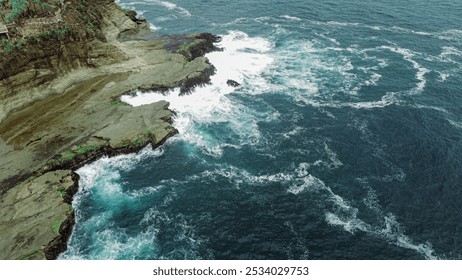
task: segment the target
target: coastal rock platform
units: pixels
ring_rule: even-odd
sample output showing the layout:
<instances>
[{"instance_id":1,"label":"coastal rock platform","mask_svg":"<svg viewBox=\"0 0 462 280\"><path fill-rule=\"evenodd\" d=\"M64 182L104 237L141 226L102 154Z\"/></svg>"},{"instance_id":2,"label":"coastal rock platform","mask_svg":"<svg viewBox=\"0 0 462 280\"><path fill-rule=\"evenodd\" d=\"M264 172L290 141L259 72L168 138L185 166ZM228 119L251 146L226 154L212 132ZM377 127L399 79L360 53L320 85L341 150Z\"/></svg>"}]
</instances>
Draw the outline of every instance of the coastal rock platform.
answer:
<instances>
[{"instance_id":1,"label":"coastal rock platform","mask_svg":"<svg viewBox=\"0 0 462 280\"><path fill-rule=\"evenodd\" d=\"M180 87L182 93L186 93L196 86L206 83L214 72L214 68L203 55L214 49L213 44L220 38L206 33L189 35L157 36L149 31L145 22L136 18L133 11L124 11L112 1L94 1L94 9L100 9L100 33L105 37L84 42L59 42L59 49L52 51L42 50L25 56L22 52L3 57L0 63L4 66L0 83L0 234L0 259L54 259L64 250L73 225L72 195L76 192L78 177L74 170L105 155L111 156L123 153L135 152L150 144L155 148L177 133L171 122L173 112L168 109L168 103L163 101L134 108L120 101L121 95L138 91L161 90ZM16 60L19 71L10 64Z\"/></svg>"}]
</instances>

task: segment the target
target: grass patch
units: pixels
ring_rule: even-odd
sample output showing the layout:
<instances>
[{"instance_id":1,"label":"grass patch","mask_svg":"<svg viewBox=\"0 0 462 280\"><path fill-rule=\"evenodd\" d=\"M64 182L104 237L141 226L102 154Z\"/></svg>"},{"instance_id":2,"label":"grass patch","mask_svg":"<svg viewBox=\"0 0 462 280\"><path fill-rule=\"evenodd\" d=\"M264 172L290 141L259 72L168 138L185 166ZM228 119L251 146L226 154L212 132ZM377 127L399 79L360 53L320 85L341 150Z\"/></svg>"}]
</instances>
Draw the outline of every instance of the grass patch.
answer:
<instances>
[{"instance_id":1,"label":"grass patch","mask_svg":"<svg viewBox=\"0 0 462 280\"><path fill-rule=\"evenodd\" d=\"M55 159L47 160L44 165L44 169L48 169L65 164L71 162L75 160L85 159L85 155L87 155L94 152L107 145L107 143L103 143L105 144L94 145L82 146L78 146L70 151L62 155L57 159Z\"/></svg>"},{"instance_id":2,"label":"grass patch","mask_svg":"<svg viewBox=\"0 0 462 280\"><path fill-rule=\"evenodd\" d=\"M63 162L72 160L76 157L76 153L70 152L69 152L65 154L59 159L58 160L59 162Z\"/></svg>"},{"instance_id":3,"label":"grass patch","mask_svg":"<svg viewBox=\"0 0 462 280\"><path fill-rule=\"evenodd\" d=\"M64 198L64 197L66 194L66 190L63 188L59 188L57 191L62 198Z\"/></svg>"},{"instance_id":4,"label":"grass patch","mask_svg":"<svg viewBox=\"0 0 462 280\"><path fill-rule=\"evenodd\" d=\"M126 106L130 105L126 103L119 100L115 100L111 102L111 105L114 106L118 107L122 106Z\"/></svg>"},{"instance_id":5,"label":"grass patch","mask_svg":"<svg viewBox=\"0 0 462 280\"><path fill-rule=\"evenodd\" d=\"M90 145L86 146L78 146L77 149L76 149L73 151L79 155L84 154L85 154L90 151L93 151L100 148L105 145Z\"/></svg>"},{"instance_id":6,"label":"grass patch","mask_svg":"<svg viewBox=\"0 0 462 280\"><path fill-rule=\"evenodd\" d=\"M62 221L60 220L56 220L51 227L53 233L58 234L59 234L59 230L62 223Z\"/></svg>"}]
</instances>

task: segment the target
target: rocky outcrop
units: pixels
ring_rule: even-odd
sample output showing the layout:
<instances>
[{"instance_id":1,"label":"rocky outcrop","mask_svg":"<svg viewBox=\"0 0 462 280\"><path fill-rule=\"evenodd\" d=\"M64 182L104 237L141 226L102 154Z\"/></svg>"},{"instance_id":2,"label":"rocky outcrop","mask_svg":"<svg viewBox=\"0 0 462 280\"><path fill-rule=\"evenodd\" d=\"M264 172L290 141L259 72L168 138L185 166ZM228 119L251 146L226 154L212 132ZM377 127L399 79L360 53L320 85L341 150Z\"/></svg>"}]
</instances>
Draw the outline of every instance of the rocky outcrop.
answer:
<instances>
[{"instance_id":1,"label":"rocky outcrop","mask_svg":"<svg viewBox=\"0 0 462 280\"><path fill-rule=\"evenodd\" d=\"M65 38L52 39L37 43L36 49L16 52L0 59L3 74L0 78L0 189L0 259L54 259L64 250L73 225L73 212L70 206L73 194L77 191L77 177L73 170L104 155L112 156L122 153L135 152L150 144L155 148L177 132L171 125L172 114L166 101L134 108L118 100L122 94L139 91L180 87L182 93L190 92L193 87L208 82L215 69L203 55L216 49L212 44L220 39L208 33L189 35L164 36L153 40L146 40L147 22L137 18L135 13L124 11L115 5L113 0L98 0L93 1L83 1L88 7L83 13L93 22L93 30L80 31ZM68 5L63 13L64 22L71 24L82 13Z\"/></svg>"},{"instance_id":2,"label":"rocky outcrop","mask_svg":"<svg viewBox=\"0 0 462 280\"><path fill-rule=\"evenodd\" d=\"M55 132L49 135L45 134L27 147L12 154L17 158L38 157L43 156L42 161L36 161L39 167L29 166L30 170L34 170L26 181L18 185L13 185L1 196L0 223L0 235L9 237L0 242L0 259L24 258L33 259L45 257L49 259L55 258L65 249L73 224L73 214L70 205L73 195L76 191L78 176L72 175L72 171L105 155L113 156L118 154L135 152L152 143L153 149L178 132L169 123L172 113L168 108L168 103L160 102L135 108L128 106L116 106L109 104L92 104L88 100L91 110L83 109L66 121L57 123L55 127L46 130L46 133ZM58 144L56 139L68 139ZM81 122L79 128L74 128L77 122ZM40 151L41 155L36 153L33 151ZM45 122L52 123L52 119Z\"/></svg>"},{"instance_id":3,"label":"rocky outcrop","mask_svg":"<svg viewBox=\"0 0 462 280\"><path fill-rule=\"evenodd\" d=\"M63 197L68 189L70 189L74 184L71 171L61 170L47 173L42 176L27 181L10 190L0 198L0 203L2 206L0 213L0 234L2 237L0 240L0 259L41 259L45 258L45 249L49 242L60 236L61 226L68 218L73 213L70 205L64 202Z\"/></svg>"},{"instance_id":4,"label":"rocky outcrop","mask_svg":"<svg viewBox=\"0 0 462 280\"><path fill-rule=\"evenodd\" d=\"M233 80L229 79L228 81L227 79L227 85L232 86L230 87L234 87L236 88L240 86L241 85L237 82Z\"/></svg>"},{"instance_id":5,"label":"rocky outcrop","mask_svg":"<svg viewBox=\"0 0 462 280\"><path fill-rule=\"evenodd\" d=\"M221 49L215 46L215 42L216 43L220 42L221 38L212 34L208 33L198 33L200 34L186 35L166 35L159 38L163 40L168 40L164 47L171 52L175 53L179 53L186 57L188 61L191 61L198 57L204 56L207 53L214 51L220 51Z\"/></svg>"}]
</instances>

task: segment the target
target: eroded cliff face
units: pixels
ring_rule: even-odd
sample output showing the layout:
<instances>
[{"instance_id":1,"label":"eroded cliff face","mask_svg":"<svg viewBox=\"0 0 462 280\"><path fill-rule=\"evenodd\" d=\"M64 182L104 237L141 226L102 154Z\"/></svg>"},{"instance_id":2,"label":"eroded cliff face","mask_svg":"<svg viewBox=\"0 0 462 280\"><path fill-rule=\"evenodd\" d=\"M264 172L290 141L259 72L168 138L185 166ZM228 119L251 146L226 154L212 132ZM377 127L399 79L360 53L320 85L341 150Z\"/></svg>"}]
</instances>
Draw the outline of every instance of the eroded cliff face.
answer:
<instances>
[{"instance_id":1,"label":"eroded cliff face","mask_svg":"<svg viewBox=\"0 0 462 280\"><path fill-rule=\"evenodd\" d=\"M78 68L94 68L119 62L129 58L118 45L118 38L137 34L141 31L149 32L146 22L136 18L136 13L123 10L115 4L113 0L71 0L69 1L47 1L54 5L55 9L50 11L48 15L44 17L43 12L31 15L25 12L15 20L15 24L10 24L10 39L15 47L12 51L0 56L0 117L0 121L10 112L22 107L31 101L44 98L48 94L44 91L55 78ZM55 93L61 93L57 89Z\"/></svg>"}]
</instances>

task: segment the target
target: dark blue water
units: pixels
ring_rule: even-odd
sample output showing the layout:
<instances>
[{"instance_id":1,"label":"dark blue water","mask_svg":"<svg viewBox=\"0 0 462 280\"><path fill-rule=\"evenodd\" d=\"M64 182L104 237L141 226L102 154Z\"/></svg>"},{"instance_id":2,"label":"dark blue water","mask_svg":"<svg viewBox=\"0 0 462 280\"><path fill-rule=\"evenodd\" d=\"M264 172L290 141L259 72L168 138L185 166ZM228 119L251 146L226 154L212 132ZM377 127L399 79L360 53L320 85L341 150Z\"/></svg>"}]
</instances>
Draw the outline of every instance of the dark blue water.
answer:
<instances>
[{"instance_id":1,"label":"dark blue water","mask_svg":"<svg viewBox=\"0 0 462 280\"><path fill-rule=\"evenodd\" d=\"M178 97L175 91L164 97L155 92L124 100L137 105L164 98L178 114L174 123L181 133L155 152L147 148L138 154L100 160L79 170L81 189L74 203L77 222L67 250L61 257L67 259L410 259L462 259L462 1L423 1L300 1L223 1L149 0L133 2L122 0L122 6L135 9L148 19L159 34L208 31L222 36L225 52L207 55L218 71L210 86L198 89L193 95ZM226 86L226 80L231 78L243 84L237 90Z\"/></svg>"}]
</instances>

